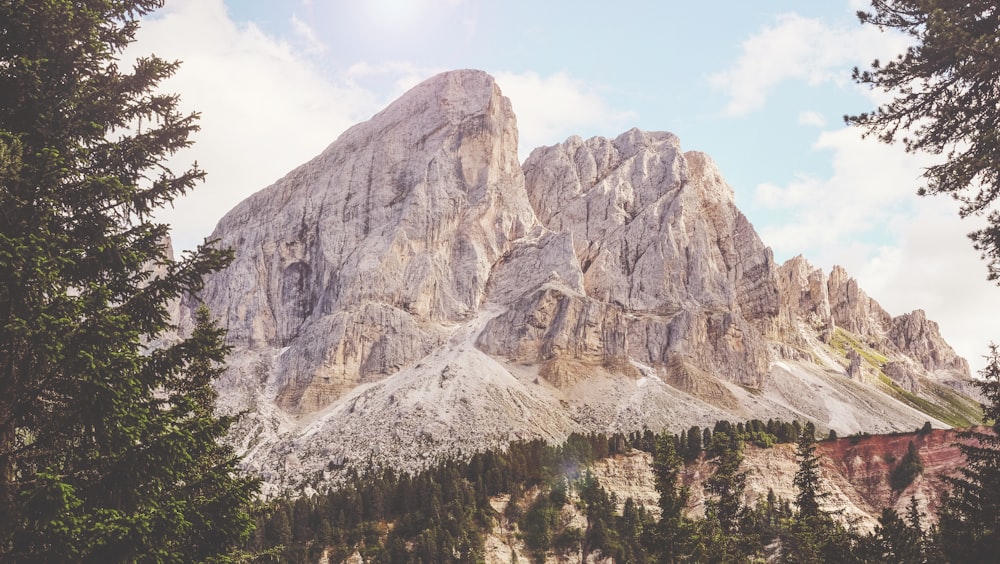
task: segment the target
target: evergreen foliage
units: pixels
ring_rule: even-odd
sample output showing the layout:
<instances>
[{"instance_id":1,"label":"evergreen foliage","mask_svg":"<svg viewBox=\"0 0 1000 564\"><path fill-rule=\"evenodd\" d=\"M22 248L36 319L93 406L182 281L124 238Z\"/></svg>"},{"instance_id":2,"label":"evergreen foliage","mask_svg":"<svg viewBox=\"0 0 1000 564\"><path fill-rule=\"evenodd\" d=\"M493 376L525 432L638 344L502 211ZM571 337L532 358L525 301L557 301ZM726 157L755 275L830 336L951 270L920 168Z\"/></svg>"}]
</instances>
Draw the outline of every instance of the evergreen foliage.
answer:
<instances>
[{"instance_id":1,"label":"evergreen foliage","mask_svg":"<svg viewBox=\"0 0 1000 564\"><path fill-rule=\"evenodd\" d=\"M709 431L710 447L705 454L717 468L709 488L710 516L702 520L688 518L689 491L680 484L683 460L677 448L690 444L674 435L652 433L571 435L562 445L552 446L540 441L511 443L506 450L479 453L464 461L451 460L414 475L386 471L359 475L352 472L343 486L310 499L280 500L267 517L260 517L257 535L246 548L256 552L280 546L281 561L300 562L313 561L325 552L334 561L343 561L356 552L369 562L464 562L482 555L484 535L499 522L502 530L514 531L527 547L531 561L541 561L554 554L564 557L591 556L629 563L685 561L745 562L764 558L766 545L774 541L792 514L789 502L772 498L751 509L742 502L746 473L739 470L743 442L756 433L766 433L767 424L758 421L739 424L723 423L715 434ZM635 448L652 453L661 517L658 521L631 497L621 504L603 488L587 468L596 460ZM505 508L499 513L490 505L490 497L510 495ZM570 517L574 509L587 520L584 529L573 526ZM686 435L704 438L702 429Z\"/></svg>"},{"instance_id":2,"label":"evergreen foliage","mask_svg":"<svg viewBox=\"0 0 1000 564\"><path fill-rule=\"evenodd\" d=\"M825 495L819 491L819 460L815 452L816 448L815 443L814 428L812 423L807 423L798 439L796 455L799 463L799 467L794 478L794 484L797 489L797 493L795 502L800 516L807 517L814 517L820 515L819 500Z\"/></svg>"},{"instance_id":3,"label":"evergreen foliage","mask_svg":"<svg viewBox=\"0 0 1000 564\"><path fill-rule=\"evenodd\" d=\"M563 561L592 561L607 558L619 563L687 562L881 563L886 562L988 562L995 556L981 545L981 552L952 553L954 527L924 527L916 499L912 496L904 517L886 508L875 531L865 536L843 524L821 508L823 498L813 425L800 425L797 450L799 465L796 502L778 498L772 491L749 506L743 502L746 472L740 469L746 438L777 423L717 424L699 464L708 463L716 468L704 483L707 509L703 518L689 516L689 490L683 486L684 461L678 450L680 435L646 432L627 435L572 435L563 445L552 446L540 441L512 443L506 450L479 453L464 461L449 460L413 476L386 471L364 475L351 474L343 487L309 499L279 501L268 518L261 517L260 534L246 548L257 552L281 544L281 562L313 562L325 553L333 563L344 561L356 553L367 562L467 562L482 560L488 531L506 531L524 541L530 561L541 562L556 556ZM631 497L619 505L588 469L597 459L626 452L630 448L650 448L661 516L657 520ZM490 497L510 495L506 508L499 512L490 505Z\"/></svg>"},{"instance_id":4,"label":"evergreen foliage","mask_svg":"<svg viewBox=\"0 0 1000 564\"><path fill-rule=\"evenodd\" d=\"M153 56L139 59L128 72L120 68L118 57L135 36L139 19L162 4L154 0L73 2L54 0L0 2L0 436L0 560L18 562L222 561L230 558L250 533L253 520L248 511L258 484L239 475L232 451L218 444L232 420L213 417L214 394L209 383L227 354L221 332L201 310L193 336L166 348L146 347L168 328L167 304L200 291L203 276L227 265L232 255L206 246L178 261L168 259L167 226L151 221L151 213L192 188L204 175L196 166L176 174L165 166L165 159L188 144L198 116L179 113L177 97L154 91L178 66Z\"/></svg>"},{"instance_id":5,"label":"evergreen foliage","mask_svg":"<svg viewBox=\"0 0 1000 564\"><path fill-rule=\"evenodd\" d=\"M892 95L892 99L871 112L845 117L847 123L857 125L887 144L900 139L908 152L925 152L944 156L943 161L927 168L923 175L926 184L918 190L920 194L949 194L961 203L960 213L963 217L988 213L988 225L970 235L988 265L989 279L1000 280L1000 214L992 205L1000 193L1000 141L997 124L1000 113L1000 43L996 39L1000 31L1000 10L992 0L953 1L949 0L873 0L871 11L857 13L862 23L903 32L915 41L905 52L887 63L873 62L870 70L854 69L853 78L859 83Z\"/></svg>"},{"instance_id":6,"label":"evergreen foliage","mask_svg":"<svg viewBox=\"0 0 1000 564\"><path fill-rule=\"evenodd\" d=\"M684 514L689 496L689 491L681 484L680 477L683 462L676 452L674 438L669 435L658 435L653 453L653 471L656 487L659 497L660 520L655 530L651 532L647 545L650 549L657 548L663 561L677 560L689 552L690 548L686 542L690 537L691 522Z\"/></svg>"},{"instance_id":7,"label":"evergreen foliage","mask_svg":"<svg viewBox=\"0 0 1000 564\"><path fill-rule=\"evenodd\" d=\"M912 440L908 444L907 452L890 474L890 483L893 490L897 491L901 491L911 484L916 477L923 472L923 463Z\"/></svg>"},{"instance_id":8,"label":"evergreen foliage","mask_svg":"<svg viewBox=\"0 0 1000 564\"><path fill-rule=\"evenodd\" d=\"M966 460L958 477L946 478L952 489L949 496L944 500L939 519L941 548L948 559L957 562L980 562L995 561L996 555L1000 553L1000 488L996 488L1000 481L1000 424L1000 353L996 345L991 345L987 366L979 372L981 379L974 382L982 392L986 402L983 406L986 419L993 424L989 431L971 429L960 434L964 441L958 445Z\"/></svg>"}]
</instances>

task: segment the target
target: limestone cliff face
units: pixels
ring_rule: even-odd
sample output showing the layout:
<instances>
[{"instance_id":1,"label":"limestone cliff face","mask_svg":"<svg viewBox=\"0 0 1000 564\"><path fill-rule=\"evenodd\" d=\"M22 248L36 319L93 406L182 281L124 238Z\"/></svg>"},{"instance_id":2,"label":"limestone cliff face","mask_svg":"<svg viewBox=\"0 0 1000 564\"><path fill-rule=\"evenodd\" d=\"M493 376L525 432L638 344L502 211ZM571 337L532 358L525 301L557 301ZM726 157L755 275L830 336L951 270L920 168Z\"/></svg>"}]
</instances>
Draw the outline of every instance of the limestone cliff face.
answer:
<instances>
[{"instance_id":1,"label":"limestone cliff face","mask_svg":"<svg viewBox=\"0 0 1000 564\"><path fill-rule=\"evenodd\" d=\"M778 278L782 305L788 314L787 320L799 319L827 333L827 341L829 332L835 325L831 306L829 280L822 270L813 267L800 255L789 260L779 268Z\"/></svg>"},{"instance_id":2,"label":"limestone cliff face","mask_svg":"<svg viewBox=\"0 0 1000 564\"><path fill-rule=\"evenodd\" d=\"M954 372L960 374L967 374L969 370L968 362L963 358L959 357L940 335L938 326L935 322L928 320L924 311L919 309L908 314L904 314L893 318L888 334L889 339L900 350L906 352L925 369L929 371L937 371Z\"/></svg>"},{"instance_id":3,"label":"limestone cliff face","mask_svg":"<svg viewBox=\"0 0 1000 564\"><path fill-rule=\"evenodd\" d=\"M385 377L427 354L445 338L440 325L465 321L477 312L493 265L534 222L517 157L517 125L509 103L491 78L483 72L448 73L425 83L371 119L348 130L322 154L240 204L223 218L212 236L236 250L236 263L209 283L204 297L225 320L232 342L251 348L270 347L283 349L273 368L281 406L300 411L313 411L327 405L359 383Z\"/></svg>"},{"instance_id":4,"label":"limestone cliff face","mask_svg":"<svg viewBox=\"0 0 1000 564\"><path fill-rule=\"evenodd\" d=\"M836 265L828 278L828 292L833 320L838 326L858 335L865 335L880 340L885 337L885 329L891 325L891 316L883 308L860 289L857 281L849 276L845 269Z\"/></svg>"},{"instance_id":5,"label":"limestone cliff face","mask_svg":"<svg viewBox=\"0 0 1000 564\"><path fill-rule=\"evenodd\" d=\"M227 330L234 352L219 388L226 409L250 409L233 437L247 455L247 464L278 488L334 480L338 470L359 460L415 468L434 459L522 438L558 439L572 432L712 425L718 419L809 419L821 430L881 432L947 423L919 411L922 403L881 382L888 377L929 402L951 401L935 413L965 412L967 400L945 395L934 382L968 382L968 369L919 312L893 319L839 267L827 276L798 257L779 267L744 215L735 207L733 193L708 155L683 151L676 135L632 129L613 139L572 137L564 143L534 150L523 166L518 163L516 119L493 77L479 71L454 71L426 80L368 121L349 129L320 155L244 201L222 218L212 236L236 252L234 265L209 279L202 296Z\"/></svg>"},{"instance_id":6,"label":"limestone cliff face","mask_svg":"<svg viewBox=\"0 0 1000 564\"><path fill-rule=\"evenodd\" d=\"M632 130L612 140L597 137L586 142L576 136L559 145L536 149L524 164L527 192L540 222L550 230L571 235L584 286L571 294L550 287L542 304L558 302L560 311L600 310L599 318L610 321L593 335L603 363L627 366L627 358L664 371L673 356L740 384L760 388L768 372L768 356L763 330L779 310L772 257L742 214L735 208L732 192L711 160L704 153L683 153L676 135ZM563 338L558 330L548 335L524 334L521 340L501 339L512 347L533 346L540 354L535 360L550 361L553 339ZM497 319L484 332L484 343L518 325L510 317ZM505 347L490 347L492 354L507 354ZM559 357L580 360L571 351Z\"/></svg>"},{"instance_id":7,"label":"limestone cliff face","mask_svg":"<svg viewBox=\"0 0 1000 564\"><path fill-rule=\"evenodd\" d=\"M957 355L941 336L937 324L927 319L925 311L919 310L893 317L859 288L856 280L850 277L842 267L836 266L828 276L799 256L788 261L777 269L785 321L798 319L818 329L823 342L831 343L838 328L849 332L859 339L862 348L885 360L874 367L909 392L920 391L920 378L925 377L951 386L966 393L972 392L968 383L969 367L967 361ZM864 370L861 351L853 349L845 351L848 375L862 379Z\"/></svg>"}]
</instances>

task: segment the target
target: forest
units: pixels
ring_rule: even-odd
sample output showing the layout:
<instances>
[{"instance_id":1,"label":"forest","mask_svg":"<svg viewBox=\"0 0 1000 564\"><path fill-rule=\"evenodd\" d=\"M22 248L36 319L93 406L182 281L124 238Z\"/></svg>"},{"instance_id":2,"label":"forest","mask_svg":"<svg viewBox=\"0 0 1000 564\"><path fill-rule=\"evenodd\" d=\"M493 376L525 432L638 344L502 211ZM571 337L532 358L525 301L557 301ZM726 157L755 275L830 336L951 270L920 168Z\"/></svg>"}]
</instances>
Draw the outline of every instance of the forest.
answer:
<instances>
[{"instance_id":1,"label":"forest","mask_svg":"<svg viewBox=\"0 0 1000 564\"><path fill-rule=\"evenodd\" d=\"M365 562L483 562L486 538L494 530L506 531L524 544L533 562L544 562L547 556L578 561L593 558L622 562L913 562L984 561L993 554L989 545L976 546L966 515L955 498L946 501L938 523L932 526L911 497L906 515L885 508L873 533L863 534L823 508L824 492L819 480L815 430L811 424L753 420L745 423L718 422L712 429L693 427L680 433L574 434L557 447L538 440L512 443L505 449L478 453L464 460L447 460L414 475L384 469L362 474L351 472L341 487L315 496L276 500L260 518L247 550L283 562L314 562L324 556L334 563L358 556ZM796 499L781 499L772 492L748 505L743 502L747 473L740 468L745 443L764 448L783 442L796 444ZM632 448L651 453L659 501L656 509L644 507L631 498L621 501L607 491L587 468L597 460L625 453ZM704 517L689 516L689 492L679 479L684 465L700 458L715 467L705 484L707 497ZM888 478L896 490L903 490L923 468L913 444Z\"/></svg>"}]
</instances>

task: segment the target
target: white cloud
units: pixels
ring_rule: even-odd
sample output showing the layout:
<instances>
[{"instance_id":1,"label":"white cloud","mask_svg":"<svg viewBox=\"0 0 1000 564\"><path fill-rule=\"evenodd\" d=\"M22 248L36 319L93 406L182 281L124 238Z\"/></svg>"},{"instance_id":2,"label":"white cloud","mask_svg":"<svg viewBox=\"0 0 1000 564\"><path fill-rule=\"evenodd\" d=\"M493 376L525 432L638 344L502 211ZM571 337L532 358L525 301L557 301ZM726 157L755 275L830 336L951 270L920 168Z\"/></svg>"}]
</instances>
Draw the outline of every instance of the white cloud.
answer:
<instances>
[{"instance_id":1,"label":"white cloud","mask_svg":"<svg viewBox=\"0 0 1000 564\"><path fill-rule=\"evenodd\" d=\"M773 248L778 258L801 254L827 271L837 263L859 280L861 287L895 316L919 308L939 324L944 338L977 369L982 366L981 356L990 340L1000 340L1000 319L982 312L1000 310L1000 289L986 281L986 269L965 234L978 226L958 218L954 202L946 198L920 198L915 194L923 167L930 163L929 157L904 153L901 148L861 139L859 130L844 128L820 134L814 148L832 153L833 174L826 178L800 176L784 185L768 183L757 186L753 205L758 209L781 213L786 219L760 228L762 240Z\"/></svg>"},{"instance_id":2,"label":"white cloud","mask_svg":"<svg viewBox=\"0 0 1000 564\"><path fill-rule=\"evenodd\" d=\"M729 100L724 110L724 115L735 116L745 115L764 106L770 93L783 82L790 80L802 81L811 85L846 82L848 78L845 69L855 65L865 66L877 55L885 56L903 51L907 40L898 34L880 32L872 26L856 26L849 28L831 28L819 20L806 18L792 13L779 15L773 25L764 27L760 32L743 42L741 55L732 68L710 76L710 85L727 93Z\"/></svg>"},{"instance_id":3,"label":"white cloud","mask_svg":"<svg viewBox=\"0 0 1000 564\"><path fill-rule=\"evenodd\" d=\"M860 284L892 314L904 313L916 308L925 309L929 318L938 322L943 336L967 360L975 371L984 366L983 356L990 341L1000 342L1000 318L983 313L1000 311L1000 288L986 280L986 267L965 235L977 226L959 219L951 201L939 198L919 200L915 215L895 220L890 227L896 237L896 244L878 249L854 272Z\"/></svg>"},{"instance_id":4,"label":"white cloud","mask_svg":"<svg viewBox=\"0 0 1000 564\"><path fill-rule=\"evenodd\" d=\"M895 214L906 213L915 198L914 194L922 166L926 164L926 157L906 154L896 147L881 144L871 139L861 139L859 130L843 128L821 133L813 147L817 150L831 152L834 172L829 178L799 177L786 185L762 184L756 189L754 206L788 212L789 221L764 227L762 231L766 242L774 247L779 256L795 255L804 248L815 248L824 253L838 249L846 241L861 238L879 238L880 231Z\"/></svg>"},{"instance_id":5,"label":"white cloud","mask_svg":"<svg viewBox=\"0 0 1000 564\"><path fill-rule=\"evenodd\" d=\"M326 51L326 47L324 43L319 40L313 28L308 25L295 15L293 15L290 21L295 32L305 45L306 51L310 53L318 54Z\"/></svg>"},{"instance_id":6,"label":"white cloud","mask_svg":"<svg viewBox=\"0 0 1000 564\"><path fill-rule=\"evenodd\" d=\"M821 114L815 111L801 111L798 117L798 124L819 127L824 127L827 123L826 118Z\"/></svg>"},{"instance_id":7,"label":"white cloud","mask_svg":"<svg viewBox=\"0 0 1000 564\"><path fill-rule=\"evenodd\" d=\"M143 22L136 43L122 59L126 61L151 53L183 63L175 76L161 84L161 91L180 93L182 110L201 112L201 131L193 135L194 146L178 154L170 163L178 170L195 161L208 172L206 182L160 215L160 219L172 224L176 249L192 248L210 234L217 220L243 198L269 184L318 153L351 124L374 113L380 103L372 93L350 84L325 78L312 64L306 54L285 42L269 36L253 25L237 25L231 20L221 0L175 0Z\"/></svg>"},{"instance_id":8,"label":"white cloud","mask_svg":"<svg viewBox=\"0 0 1000 564\"><path fill-rule=\"evenodd\" d=\"M523 73L499 72L494 75L504 95L509 97L518 120L519 138L519 150L522 160L536 147L558 143L573 134L588 135L613 135L621 132L638 116L633 112L612 108L594 87L561 71L545 78L531 71Z\"/></svg>"}]
</instances>

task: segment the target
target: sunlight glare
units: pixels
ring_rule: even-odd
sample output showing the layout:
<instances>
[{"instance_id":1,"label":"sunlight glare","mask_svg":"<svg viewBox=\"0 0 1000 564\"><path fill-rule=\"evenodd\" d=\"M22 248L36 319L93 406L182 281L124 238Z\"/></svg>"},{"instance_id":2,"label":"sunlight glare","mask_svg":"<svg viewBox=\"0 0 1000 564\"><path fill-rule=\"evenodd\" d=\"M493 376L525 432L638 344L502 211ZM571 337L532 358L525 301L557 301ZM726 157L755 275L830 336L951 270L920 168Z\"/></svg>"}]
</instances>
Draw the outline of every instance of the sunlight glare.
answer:
<instances>
[{"instance_id":1,"label":"sunlight glare","mask_svg":"<svg viewBox=\"0 0 1000 564\"><path fill-rule=\"evenodd\" d=\"M398 31L403 29L410 28L417 24L422 12L426 8L425 3L414 0L367 0L364 4L368 15L376 25Z\"/></svg>"}]
</instances>

